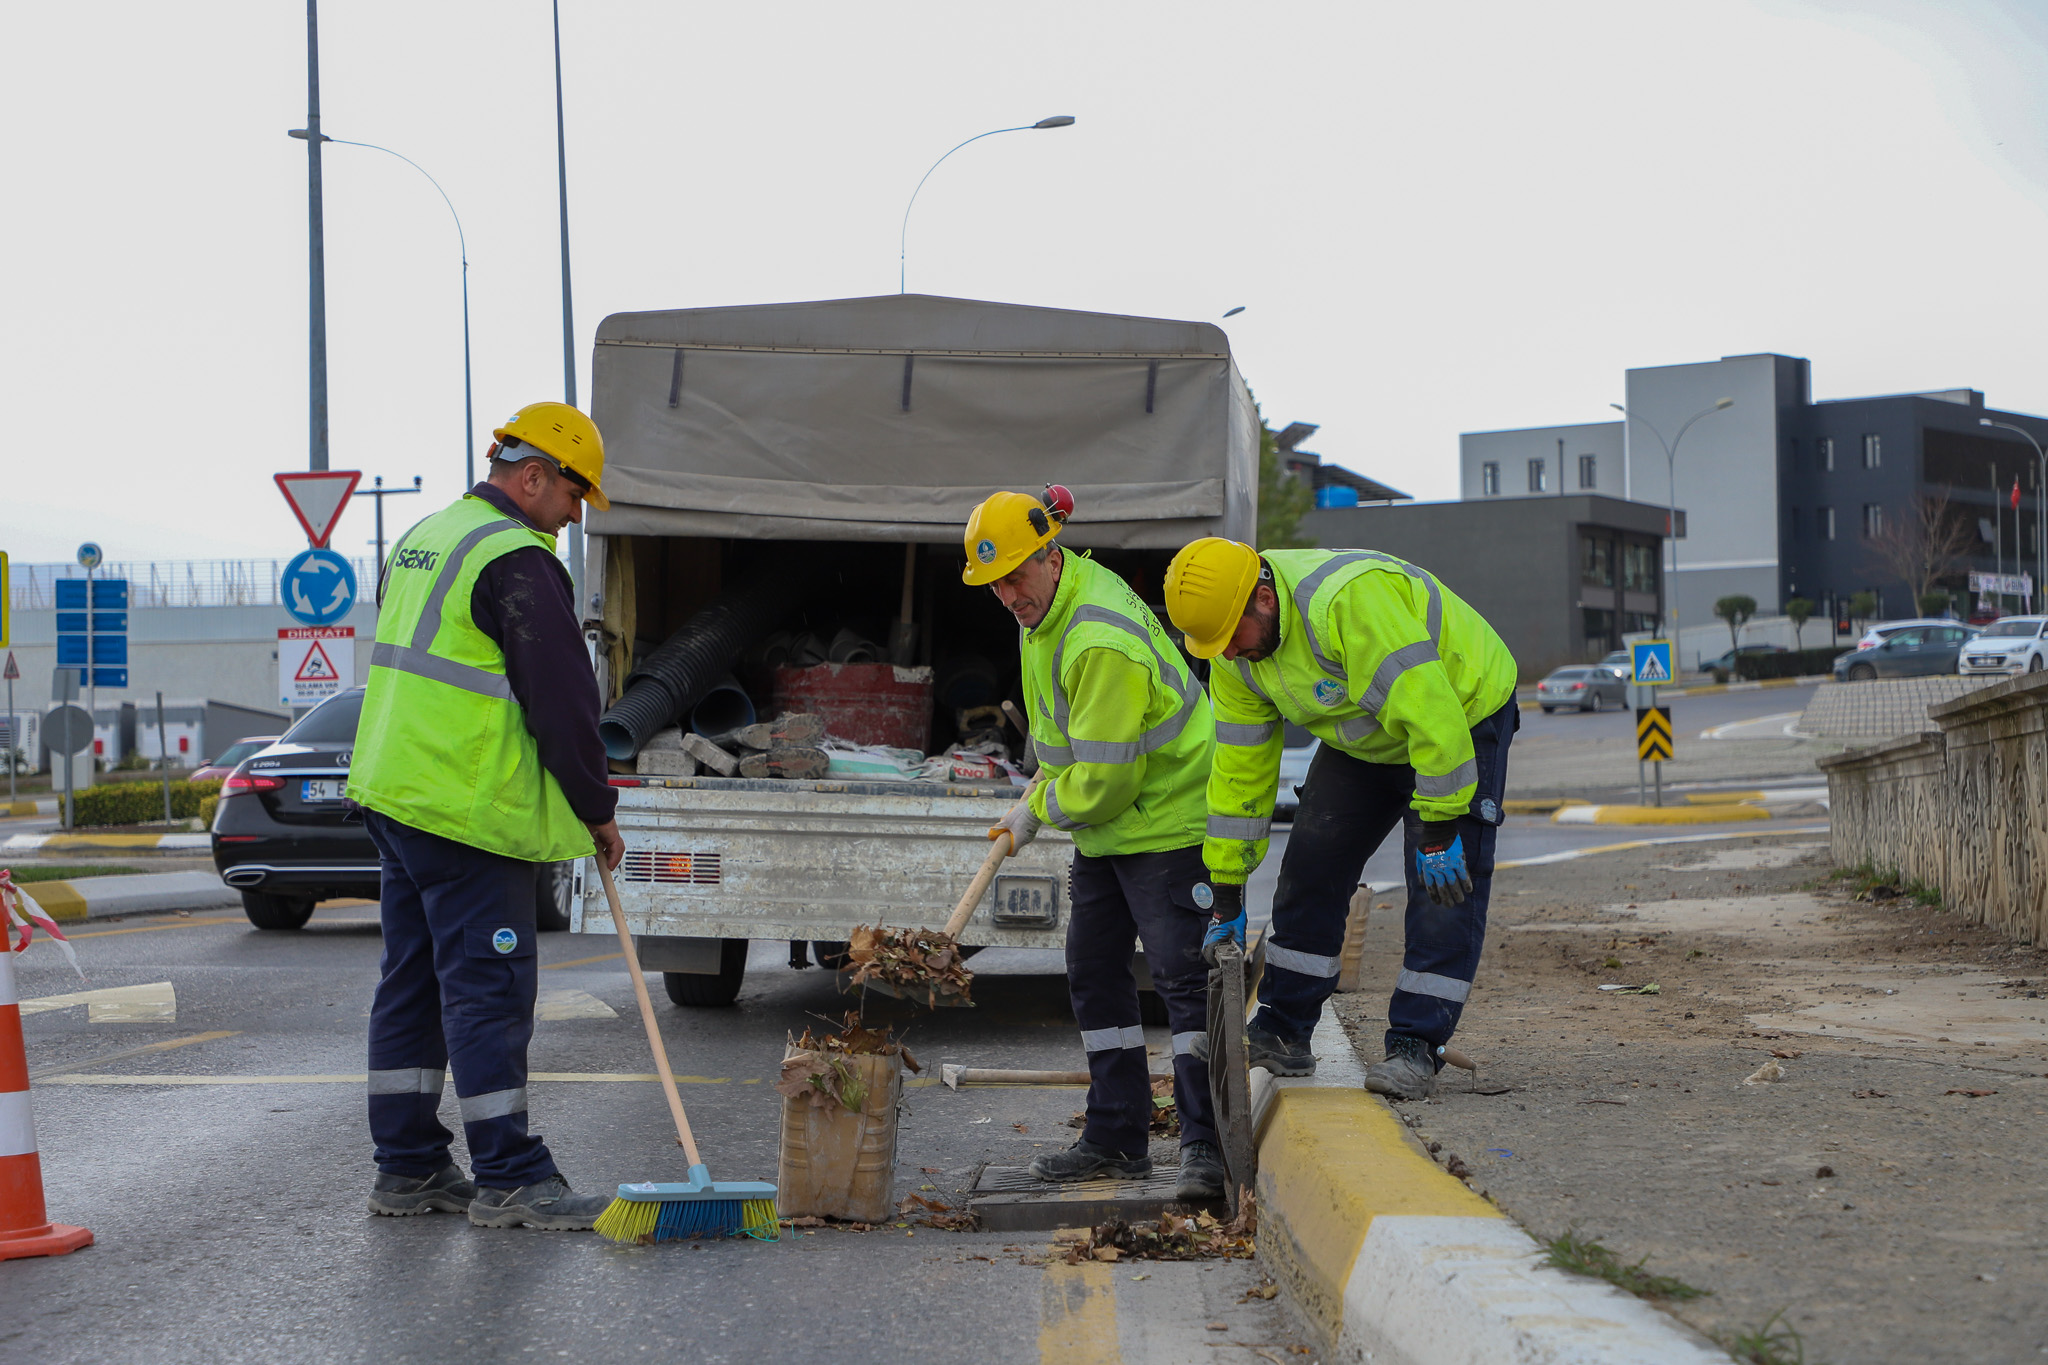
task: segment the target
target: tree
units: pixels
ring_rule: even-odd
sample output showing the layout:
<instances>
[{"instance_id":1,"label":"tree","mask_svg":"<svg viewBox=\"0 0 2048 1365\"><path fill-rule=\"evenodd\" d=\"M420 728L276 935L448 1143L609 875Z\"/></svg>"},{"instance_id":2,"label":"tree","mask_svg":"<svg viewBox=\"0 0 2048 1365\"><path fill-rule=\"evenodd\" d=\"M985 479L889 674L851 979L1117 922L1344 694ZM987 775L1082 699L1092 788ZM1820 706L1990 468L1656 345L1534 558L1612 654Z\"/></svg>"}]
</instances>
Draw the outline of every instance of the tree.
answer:
<instances>
[{"instance_id":1,"label":"tree","mask_svg":"<svg viewBox=\"0 0 2048 1365\"><path fill-rule=\"evenodd\" d=\"M1796 597L1786 601L1783 605L1784 612L1793 625L1795 632L1795 649L1803 649L1801 634L1804 625L1811 618L1815 604L1811 600L1800 597Z\"/></svg>"},{"instance_id":2,"label":"tree","mask_svg":"<svg viewBox=\"0 0 2048 1365\"><path fill-rule=\"evenodd\" d=\"M1876 615L1878 610L1878 599L1875 593L1865 589L1851 596L1848 606L1851 619L1857 621L1867 621Z\"/></svg>"},{"instance_id":3,"label":"tree","mask_svg":"<svg viewBox=\"0 0 2048 1365\"><path fill-rule=\"evenodd\" d=\"M1314 490L1307 482L1284 471L1280 464L1276 434L1260 417L1259 476L1256 547L1260 550L1312 547L1315 541L1301 534L1299 525L1302 516L1314 506Z\"/></svg>"},{"instance_id":4,"label":"tree","mask_svg":"<svg viewBox=\"0 0 2048 1365\"><path fill-rule=\"evenodd\" d=\"M1752 618L1757 610L1757 603L1755 599L1746 595L1732 595L1718 599L1714 605L1714 614L1728 622L1731 633L1731 648L1739 648L1739 627Z\"/></svg>"},{"instance_id":5,"label":"tree","mask_svg":"<svg viewBox=\"0 0 2048 1365\"><path fill-rule=\"evenodd\" d=\"M1976 533L1968 518L1952 508L1946 493L1938 495L1916 494L1902 517L1888 520L1867 542L1872 558L1896 580L1906 583L1916 604L1936 592L1938 581L1956 573L1976 546Z\"/></svg>"},{"instance_id":6,"label":"tree","mask_svg":"<svg viewBox=\"0 0 2048 1365\"><path fill-rule=\"evenodd\" d=\"M1933 617L1949 611L1952 606L1952 599L1948 591L1936 591L1920 595L1917 605L1924 616Z\"/></svg>"}]
</instances>

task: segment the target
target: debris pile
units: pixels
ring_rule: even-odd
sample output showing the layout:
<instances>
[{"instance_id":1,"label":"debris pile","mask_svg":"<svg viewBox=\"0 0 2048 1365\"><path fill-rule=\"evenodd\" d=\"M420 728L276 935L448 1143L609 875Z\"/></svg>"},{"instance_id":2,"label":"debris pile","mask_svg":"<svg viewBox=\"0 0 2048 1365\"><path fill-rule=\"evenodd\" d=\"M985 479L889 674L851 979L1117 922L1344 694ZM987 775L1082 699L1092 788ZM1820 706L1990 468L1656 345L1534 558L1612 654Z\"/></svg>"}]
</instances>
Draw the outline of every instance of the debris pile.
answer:
<instances>
[{"instance_id":1,"label":"debris pile","mask_svg":"<svg viewBox=\"0 0 2048 1365\"><path fill-rule=\"evenodd\" d=\"M1092 1261L1113 1262L1126 1258L1156 1260L1249 1259L1255 1255L1256 1207L1254 1194L1248 1189L1242 1191L1239 1214L1226 1223L1205 1212L1192 1215L1165 1214L1158 1221L1133 1224L1116 1219L1086 1230L1064 1231L1056 1235L1056 1243L1065 1246L1064 1261L1072 1266Z\"/></svg>"},{"instance_id":2,"label":"debris pile","mask_svg":"<svg viewBox=\"0 0 2048 1365\"><path fill-rule=\"evenodd\" d=\"M892 1040L889 1027L871 1028L861 1023L858 1012L848 1012L839 1031L817 1035L808 1026L802 1036L791 1039L775 1089L788 1099L805 1101L813 1108L837 1106L853 1113L862 1110L869 1097L869 1082L861 1068L849 1063L846 1058L860 1056L900 1056L903 1065L914 1073L923 1069L908 1049Z\"/></svg>"},{"instance_id":3,"label":"debris pile","mask_svg":"<svg viewBox=\"0 0 2048 1365\"><path fill-rule=\"evenodd\" d=\"M951 936L936 930L859 926L851 934L848 957L853 967L852 985L876 984L908 999L924 998L934 1008L941 996L968 1004L972 979L959 946Z\"/></svg>"}]
</instances>

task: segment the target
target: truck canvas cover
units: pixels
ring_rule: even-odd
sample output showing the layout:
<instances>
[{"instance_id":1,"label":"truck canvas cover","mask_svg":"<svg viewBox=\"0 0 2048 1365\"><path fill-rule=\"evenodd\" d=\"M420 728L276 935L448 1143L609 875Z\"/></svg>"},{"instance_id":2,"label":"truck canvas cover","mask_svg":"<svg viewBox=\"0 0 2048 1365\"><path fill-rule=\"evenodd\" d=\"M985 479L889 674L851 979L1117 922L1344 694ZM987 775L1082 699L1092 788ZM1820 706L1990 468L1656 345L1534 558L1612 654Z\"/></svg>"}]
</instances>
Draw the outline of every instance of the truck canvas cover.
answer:
<instances>
[{"instance_id":1,"label":"truck canvas cover","mask_svg":"<svg viewBox=\"0 0 2048 1365\"><path fill-rule=\"evenodd\" d=\"M593 369L593 412L605 440L608 511L589 514L592 534L956 543L972 508L995 489L1037 492L1048 482L1074 490L1078 510L1062 541L1080 546L1171 549L1207 533L1250 541L1254 533L1258 419L1221 329L1213 325L915 295L617 314L598 329Z\"/></svg>"}]
</instances>

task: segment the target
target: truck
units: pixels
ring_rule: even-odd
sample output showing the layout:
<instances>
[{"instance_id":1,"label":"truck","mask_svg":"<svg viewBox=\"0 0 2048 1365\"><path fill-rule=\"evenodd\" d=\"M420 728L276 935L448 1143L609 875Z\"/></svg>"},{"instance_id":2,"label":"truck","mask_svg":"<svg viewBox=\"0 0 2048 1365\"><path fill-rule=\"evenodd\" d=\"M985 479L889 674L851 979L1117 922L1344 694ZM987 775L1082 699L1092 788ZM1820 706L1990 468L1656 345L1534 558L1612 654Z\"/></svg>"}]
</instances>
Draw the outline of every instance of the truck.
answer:
<instances>
[{"instance_id":1,"label":"truck","mask_svg":"<svg viewBox=\"0 0 2048 1365\"><path fill-rule=\"evenodd\" d=\"M765 717L774 707L771 661L792 635L853 643L834 653L888 657L882 682L933 696L930 724L908 748L937 754L987 718L997 697L1021 704L1016 623L988 591L963 584L962 532L972 507L992 492L1066 485L1077 505L1058 542L1120 572L1160 617L1164 571L1177 548L1202 535L1254 538L1260 418L1217 325L908 294L870 298L613 314L598 327L592 367L592 414L605 440L607 510L590 510L577 590L599 687L616 714L652 654L717 603L752 593L754 635L771 616L780 630L747 641L724 696ZM729 1005L741 989L751 941L787 941L794 961L841 968L854 926L936 927L944 922L988 854L987 830L1021 794L1014 774L883 781L833 772L822 778L645 775L632 750L645 736L612 750L625 857L615 882L643 960L678 1006ZM1059 948L1064 942L1070 838L1050 827L1004 866L960 938L965 947ZM578 872L564 889L573 932L616 932L597 878ZM1028 746L1011 726L1011 756L1028 762Z\"/></svg>"}]
</instances>

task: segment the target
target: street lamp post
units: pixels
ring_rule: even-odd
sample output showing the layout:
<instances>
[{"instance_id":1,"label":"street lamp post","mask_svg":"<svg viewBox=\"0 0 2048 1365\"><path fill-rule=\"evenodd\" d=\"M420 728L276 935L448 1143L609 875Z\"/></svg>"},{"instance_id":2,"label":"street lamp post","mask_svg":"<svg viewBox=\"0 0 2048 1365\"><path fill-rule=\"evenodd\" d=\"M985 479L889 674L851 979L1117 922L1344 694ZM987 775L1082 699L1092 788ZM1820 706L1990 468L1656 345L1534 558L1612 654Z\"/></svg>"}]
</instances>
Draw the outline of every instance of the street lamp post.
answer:
<instances>
[{"instance_id":1,"label":"street lamp post","mask_svg":"<svg viewBox=\"0 0 2048 1365\"><path fill-rule=\"evenodd\" d=\"M2020 426L1987 418L1980 418L1980 425L2013 431L2024 437L2035 450L2040 476L2038 488L2048 493L2048 457L2040 443L2030 432ZM2037 507L2037 567L2040 573L2036 581L2038 589L2048 585L2048 516L2043 515L2042 507ZM1994 500L1994 516L1998 516ZM2043 501L2043 506L2048 506L2048 501Z\"/></svg>"},{"instance_id":2,"label":"street lamp post","mask_svg":"<svg viewBox=\"0 0 2048 1365\"><path fill-rule=\"evenodd\" d=\"M1072 115L1061 115L1044 118L1034 124L993 130L972 137L952 148L935 162L920 179L907 205L899 235L899 294L907 292L906 283L907 223L912 209L923 185L942 163L953 154L971 143L986 137L1008 132L1057 128L1073 125L1076 121Z\"/></svg>"},{"instance_id":3,"label":"street lamp post","mask_svg":"<svg viewBox=\"0 0 2048 1365\"><path fill-rule=\"evenodd\" d=\"M1667 443L1655 426L1646 419L1634 418L1626 407L1619 403L1609 405L1624 414L1625 420L1641 420L1658 440L1667 457L1668 494L1667 503L1667 532L1671 553L1671 564L1666 583L1668 608L1669 634L1672 640L1674 674L1679 668L1679 618L1676 573L1678 566L1678 551L1676 529L1675 457L1685 435L1693 424L1707 415L1733 406L1733 398L1723 398L1691 417L1679 428L1675 438Z\"/></svg>"}]
</instances>

